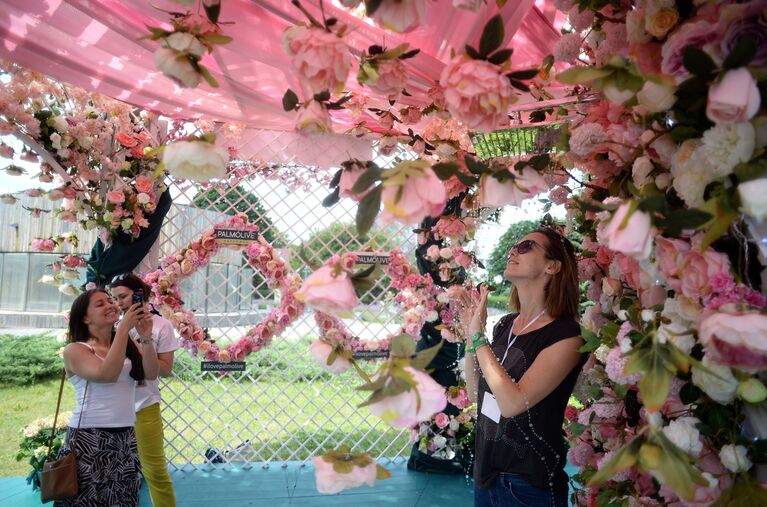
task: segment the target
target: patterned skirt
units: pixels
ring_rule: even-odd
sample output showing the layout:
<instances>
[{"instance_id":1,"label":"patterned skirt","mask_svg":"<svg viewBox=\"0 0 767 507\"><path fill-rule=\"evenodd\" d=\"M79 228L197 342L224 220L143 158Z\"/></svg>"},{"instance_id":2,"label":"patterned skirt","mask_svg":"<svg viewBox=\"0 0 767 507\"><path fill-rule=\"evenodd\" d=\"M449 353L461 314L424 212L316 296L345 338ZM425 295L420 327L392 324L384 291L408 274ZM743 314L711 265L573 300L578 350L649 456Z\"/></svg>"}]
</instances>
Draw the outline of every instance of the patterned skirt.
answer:
<instances>
[{"instance_id":1,"label":"patterned skirt","mask_svg":"<svg viewBox=\"0 0 767 507\"><path fill-rule=\"evenodd\" d=\"M80 428L75 445L76 458L78 473L78 495L73 498L54 502L54 507L137 507L140 482L140 463L138 455L134 427L125 428ZM70 445L75 429L69 427L65 443L58 452L58 459L71 452Z\"/></svg>"}]
</instances>

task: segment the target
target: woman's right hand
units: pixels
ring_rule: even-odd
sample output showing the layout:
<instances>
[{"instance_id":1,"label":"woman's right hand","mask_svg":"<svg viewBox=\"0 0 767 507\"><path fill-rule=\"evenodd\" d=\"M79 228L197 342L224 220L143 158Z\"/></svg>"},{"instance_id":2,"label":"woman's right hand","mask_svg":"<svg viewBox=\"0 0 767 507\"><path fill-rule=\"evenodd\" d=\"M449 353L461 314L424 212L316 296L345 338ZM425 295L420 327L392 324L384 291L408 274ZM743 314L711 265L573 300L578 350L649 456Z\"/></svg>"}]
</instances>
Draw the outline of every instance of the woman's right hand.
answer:
<instances>
[{"instance_id":1,"label":"woman's right hand","mask_svg":"<svg viewBox=\"0 0 767 507\"><path fill-rule=\"evenodd\" d=\"M141 318L142 318L145 311L142 304L136 304L132 305L123 315L118 324L117 331L123 330L127 333L130 329L134 328Z\"/></svg>"}]
</instances>

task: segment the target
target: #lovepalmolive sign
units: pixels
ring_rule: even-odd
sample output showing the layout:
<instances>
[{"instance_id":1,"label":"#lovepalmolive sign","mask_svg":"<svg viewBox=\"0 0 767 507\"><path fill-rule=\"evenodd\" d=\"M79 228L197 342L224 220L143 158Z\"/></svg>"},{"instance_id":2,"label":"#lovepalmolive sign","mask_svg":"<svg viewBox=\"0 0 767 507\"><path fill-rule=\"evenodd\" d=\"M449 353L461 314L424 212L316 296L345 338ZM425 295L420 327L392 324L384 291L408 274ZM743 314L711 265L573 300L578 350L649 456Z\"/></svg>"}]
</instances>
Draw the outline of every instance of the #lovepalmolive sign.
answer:
<instances>
[{"instance_id":1,"label":"#lovepalmolive sign","mask_svg":"<svg viewBox=\"0 0 767 507\"><path fill-rule=\"evenodd\" d=\"M246 367L246 363L243 361L231 361L227 362L217 361L201 361L201 371L245 371Z\"/></svg>"},{"instance_id":2,"label":"#lovepalmolive sign","mask_svg":"<svg viewBox=\"0 0 767 507\"><path fill-rule=\"evenodd\" d=\"M223 244L233 244L246 245L253 241L258 240L258 231L233 229L214 229L216 241Z\"/></svg>"}]
</instances>

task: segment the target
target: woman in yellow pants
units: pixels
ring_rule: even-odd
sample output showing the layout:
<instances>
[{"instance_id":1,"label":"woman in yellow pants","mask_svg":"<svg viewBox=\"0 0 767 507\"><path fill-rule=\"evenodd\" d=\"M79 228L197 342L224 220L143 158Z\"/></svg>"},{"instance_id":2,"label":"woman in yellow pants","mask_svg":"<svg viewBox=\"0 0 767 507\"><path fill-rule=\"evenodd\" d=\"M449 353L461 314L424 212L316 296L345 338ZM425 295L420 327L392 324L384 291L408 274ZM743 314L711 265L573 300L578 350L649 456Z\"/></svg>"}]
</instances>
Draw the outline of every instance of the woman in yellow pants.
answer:
<instances>
[{"instance_id":1,"label":"woman in yellow pants","mask_svg":"<svg viewBox=\"0 0 767 507\"><path fill-rule=\"evenodd\" d=\"M135 402L136 416L135 429L142 474L149 488L151 500L154 507L175 507L176 503L173 484L169 474L164 451L163 423L160 408L161 399L157 380L146 381L144 386L136 386ZM171 375L175 349L179 349L179 343L175 336L172 324L166 319L154 313L153 318L152 336L158 356L159 370L158 376L166 377ZM149 295L151 288L132 272L115 277L110 285L111 292L121 309L128 308L132 305L134 294Z\"/></svg>"}]
</instances>

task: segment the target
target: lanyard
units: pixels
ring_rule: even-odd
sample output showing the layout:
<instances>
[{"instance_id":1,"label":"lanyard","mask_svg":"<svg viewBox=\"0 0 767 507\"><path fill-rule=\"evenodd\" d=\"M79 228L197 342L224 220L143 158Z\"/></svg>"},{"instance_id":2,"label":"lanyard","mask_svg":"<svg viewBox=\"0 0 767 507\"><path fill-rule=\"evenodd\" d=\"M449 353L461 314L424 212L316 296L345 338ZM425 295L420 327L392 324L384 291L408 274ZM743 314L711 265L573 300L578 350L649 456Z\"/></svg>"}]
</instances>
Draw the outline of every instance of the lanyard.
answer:
<instances>
[{"instance_id":1,"label":"lanyard","mask_svg":"<svg viewBox=\"0 0 767 507\"><path fill-rule=\"evenodd\" d=\"M545 309L521 329L515 337L512 333L513 326L513 322L510 328L508 342L506 349L500 364L503 365L507 357L509 351L511 347L515 342L518 336L522 335L526 329L527 329L541 317L545 314Z\"/></svg>"}]
</instances>

